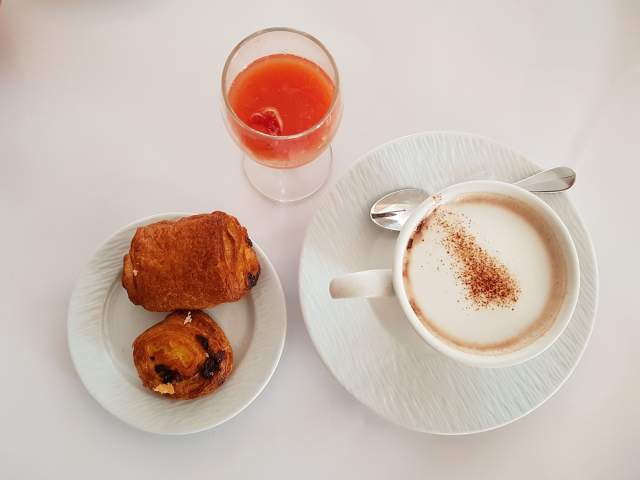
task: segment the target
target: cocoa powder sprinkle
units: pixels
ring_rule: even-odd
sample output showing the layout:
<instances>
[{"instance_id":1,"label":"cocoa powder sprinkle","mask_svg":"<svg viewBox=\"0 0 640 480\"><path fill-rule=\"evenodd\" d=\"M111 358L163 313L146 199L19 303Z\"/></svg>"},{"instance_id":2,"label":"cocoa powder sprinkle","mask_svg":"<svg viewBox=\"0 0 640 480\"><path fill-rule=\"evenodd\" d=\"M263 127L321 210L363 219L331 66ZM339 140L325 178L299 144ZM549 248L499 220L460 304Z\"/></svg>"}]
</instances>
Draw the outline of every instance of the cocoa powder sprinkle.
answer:
<instances>
[{"instance_id":1,"label":"cocoa powder sprinkle","mask_svg":"<svg viewBox=\"0 0 640 480\"><path fill-rule=\"evenodd\" d=\"M511 308L518 300L521 291L517 281L502 262L479 244L476 237L468 230L460 217L453 212L439 208L433 214L437 224L442 229L443 235L442 243L445 249L452 259L456 270L456 276L465 288L467 293L467 298L475 308Z\"/></svg>"}]
</instances>

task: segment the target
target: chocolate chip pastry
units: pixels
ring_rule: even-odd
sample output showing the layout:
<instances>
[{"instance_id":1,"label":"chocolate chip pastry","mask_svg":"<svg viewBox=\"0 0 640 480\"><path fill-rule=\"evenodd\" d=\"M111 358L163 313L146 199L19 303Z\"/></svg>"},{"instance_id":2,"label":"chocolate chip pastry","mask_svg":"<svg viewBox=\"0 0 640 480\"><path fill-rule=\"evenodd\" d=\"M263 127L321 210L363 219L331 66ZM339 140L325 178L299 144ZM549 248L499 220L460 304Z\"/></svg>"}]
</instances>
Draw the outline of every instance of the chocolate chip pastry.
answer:
<instances>
[{"instance_id":1,"label":"chocolate chip pastry","mask_svg":"<svg viewBox=\"0 0 640 480\"><path fill-rule=\"evenodd\" d=\"M191 399L210 394L225 382L233 369L233 352L224 332L210 316L200 310L188 311L181 310L169 314L164 320L148 329L136 338L133 344L133 359L139 376L144 386L159 395L175 399Z\"/></svg>"},{"instance_id":2,"label":"chocolate chip pastry","mask_svg":"<svg viewBox=\"0 0 640 480\"><path fill-rule=\"evenodd\" d=\"M260 265L247 231L236 218L223 212L216 212L185 217L175 221L162 221L138 228L132 240L128 254L124 258L122 283L131 301L150 311L167 312L180 309L193 310L208 308L222 303L236 301L246 294L257 283L260 272Z\"/></svg>"}]
</instances>

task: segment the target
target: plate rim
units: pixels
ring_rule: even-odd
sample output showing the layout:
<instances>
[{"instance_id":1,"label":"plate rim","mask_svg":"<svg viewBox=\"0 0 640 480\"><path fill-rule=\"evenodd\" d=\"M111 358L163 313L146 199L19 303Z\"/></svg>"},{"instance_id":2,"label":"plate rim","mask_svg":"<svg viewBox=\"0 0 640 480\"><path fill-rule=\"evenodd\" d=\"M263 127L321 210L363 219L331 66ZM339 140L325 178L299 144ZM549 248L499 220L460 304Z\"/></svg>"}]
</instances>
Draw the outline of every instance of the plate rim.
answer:
<instances>
[{"instance_id":1,"label":"plate rim","mask_svg":"<svg viewBox=\"0 0 640 480\"><path fill-rule=\"evenodd\" d=\"M309 327L309 313L303 299L302 278L303 274L302 261L310 236L311 227L322 209L326 206L335 187L343 181L357 168L367 162L372 161L371 157L377 153L394 144L420 137L443 136L452 136L480 140L508 150L525 159L532 165L542 171L541 167L519 151L490 137L478 134L453 130L428 130L411 133L394 138L372 148L359 156L347 170L327 189L323 192L315 212L305 228L298 268L298 296L305 328L317 354L336 382L340 385L359 403L375 414L379 418L392 425L425 434L445 436L459 436L472 435L487 432L505 427L529 415L553 398L571 377L580 363L591 339L595 326L599 303L599 292L600 284L597 257L592 238L581 217L572 202L569 202L571 209L575 215L580 226L585 233L585 238L594 269L594 306L586 338L578 353L575 361L562 380L539 404L535 405L521 414L501 423L484 428L456 432L436 431L426 431L396 422L389 418L377 412L374 408L363 401L346 385L339 379L325 357Z\"/></svg>"},{"instance_id":2,"label":"plate rim","mask_svg":"<svg viewBox=\"0 0 640 480\"><path fill-rule=\"evenodd\" d=\"M285 293L278 272L268 256L256 241L252 238L254 248L258 254L262 265L264 261L273 274L275 287L278 294L278 301L282 310L282 334L278 341L276 355L266 376L262 380L253 395L231 413L215 422L200 427L177 431L166 431L159 429L145 428L137 423L133 423L123 416L113 411L93 389L83 376L79 364L82 360L78 358L78 352L74 352L73 341L73 334L71 326L73 305L76 300L76 293L81 282L87 274L91 271L90 264L98 255L113 239L134 227L164 220L194 215L196 213L188 212L171 211L145 216L130 222L114 231L94 249L75 280L67 305L67 318L66 322L67 334L67 346L74 369L84 388L99 405L111 415L127 425L137 430L149 433L162 435L179 436L197 433L212 429L230 420L242 412L261 395L271 380L281 360L286 341L288 317Z\"/></svg>"}]
</instances>

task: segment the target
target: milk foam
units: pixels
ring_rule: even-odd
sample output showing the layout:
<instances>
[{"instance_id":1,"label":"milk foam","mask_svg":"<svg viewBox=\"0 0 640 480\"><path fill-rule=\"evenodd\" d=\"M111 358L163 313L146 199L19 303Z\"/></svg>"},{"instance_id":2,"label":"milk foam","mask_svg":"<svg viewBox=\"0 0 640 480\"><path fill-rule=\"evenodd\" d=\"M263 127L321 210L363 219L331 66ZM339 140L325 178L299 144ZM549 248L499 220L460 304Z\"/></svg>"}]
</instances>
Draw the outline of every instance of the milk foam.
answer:
<instances>
[{"instance_id":1,"label":"milk foam","mask_svg":"<svg viewBox=\"0 0 640 480\"><path fill-rule=\"evenodd\" d=\"M520 289L516 303L506 306L479 307L470 301L468 291L457 275L457 268L454 260L443 244L445 233L434 220L437 211L427 217L423 227L413 235L404 258L404 282L412 307L425 326L439 338L463 350L491 354L513 351L524 347L546 332L553 324L564 298L566 287L566 269L564 259L552 230L541 215L531 207L517 199L499 194L473 194L461 195L453 201L439 207L464 222L466 231L472 234L479 245L506 267L510 274L517 282Z\"/></svg>"}]
</instances>

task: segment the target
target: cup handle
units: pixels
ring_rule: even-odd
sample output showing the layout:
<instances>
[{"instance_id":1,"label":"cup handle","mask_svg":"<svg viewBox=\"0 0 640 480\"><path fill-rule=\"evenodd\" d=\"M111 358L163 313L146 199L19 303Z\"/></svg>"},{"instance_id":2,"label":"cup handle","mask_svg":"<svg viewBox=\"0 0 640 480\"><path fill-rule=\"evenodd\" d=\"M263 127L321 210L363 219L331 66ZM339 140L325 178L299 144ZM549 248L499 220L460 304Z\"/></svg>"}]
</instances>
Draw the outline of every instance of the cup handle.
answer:
<instances>
[{"instance_id":1,"label":"cup handle","mask_svg":"<svg viewBox=\"0 0 640 480\"><path fill-rule=\"evenodd\" d=\"M364 298L393 296L394 292L392 280L392 271L389 269L379 269L356 272L335 278L330 283L329 290L332 298L350 298L357 297Z\"/></svg>"}]
</instances>

